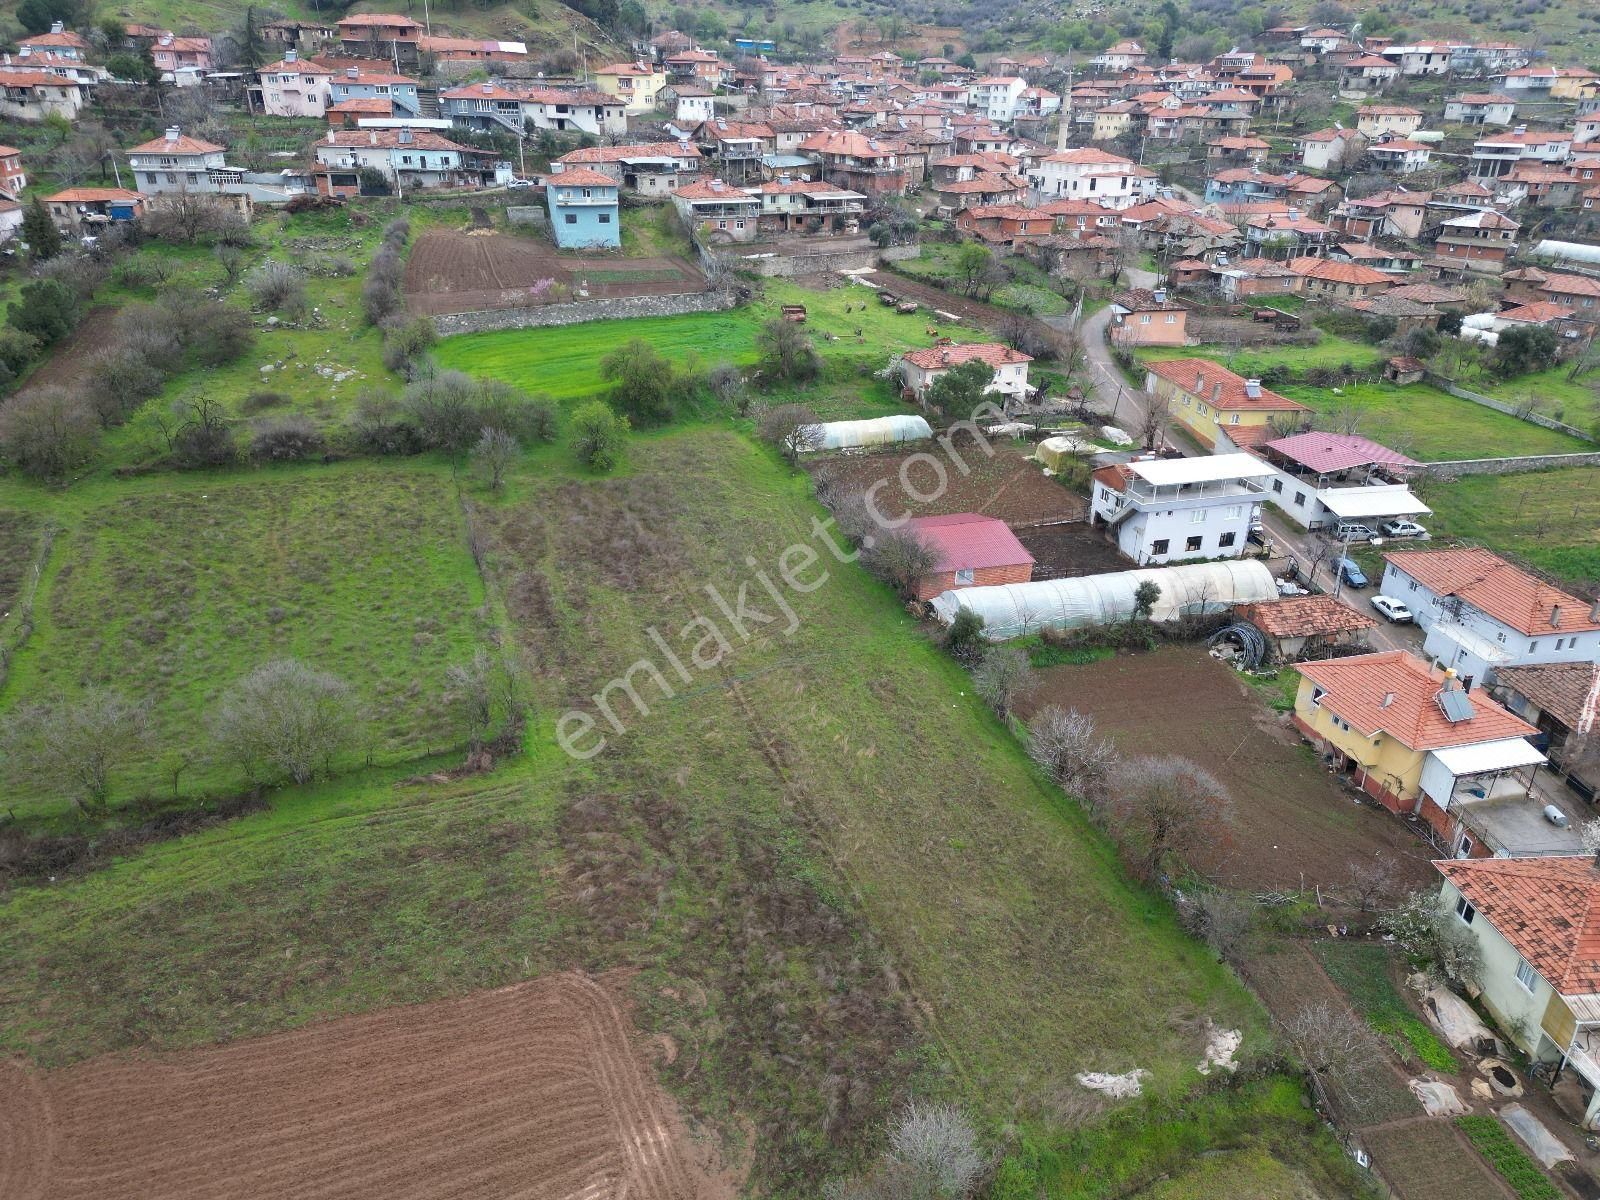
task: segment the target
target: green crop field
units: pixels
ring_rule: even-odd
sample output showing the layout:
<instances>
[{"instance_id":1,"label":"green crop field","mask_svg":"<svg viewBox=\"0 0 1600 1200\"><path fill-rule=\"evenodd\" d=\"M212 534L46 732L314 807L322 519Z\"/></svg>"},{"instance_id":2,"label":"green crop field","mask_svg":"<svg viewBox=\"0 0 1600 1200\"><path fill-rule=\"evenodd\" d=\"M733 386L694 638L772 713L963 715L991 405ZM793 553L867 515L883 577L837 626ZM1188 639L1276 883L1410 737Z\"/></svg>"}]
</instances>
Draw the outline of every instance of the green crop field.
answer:
<instances>
[{"instance_id":1,"label":"green crop field","mask_svg":"<svg viewBox=\"0 0 1600 1200\"><path fill-rule=\"evenodd\" d=\"M1600 471L1592 467L1574 467L1544 472L1498 476L1477 476L1426 486L1424 499L1434 511L1428 526L1436 535L1466 539L1493 549L1511 552L1568 583L1581 586L1600 580Z\"/></svg>"},{"instance_id":2,"label":"green crop field","mask_svg":"<svg viewBox=\"0 0 1600 1200\"><path fill-rule=\"evenodd\" d=\"M1376 370L1384 357L1384 352L1378 347L1321 332L1319 342L1309 346L1238 347L1222 345L1198 345L1186 347L1156 347L1139 349L1138 357L1145 360L1199 357L1211 359L1242 375L1258 377L1275 367L1298 371L1314 368L1332 368L1349 364L1361 371Z\"/></svg>"},{"instance_id":3,"label":"green crop field","mask_svg":"<svg viewBox=\"0 0 1600 1200\"><path fill-rule=\"evenodd\" d=\"M60 526L38 596L33 632L0 699L12 705L30 698L70 697L89 685L109 687L143 702L151 718L151 749L118 778L113 802L163 790L163 780L178 760L192 760L181 782L187 787L236 788L242 782L234 767L207 761L206 716L229 682L272 658L297 657L338 674L353 686L374 717L369 751L381 759L413 757L458 743L442 712L445 669L471 656L476 610L484 597L466 545L449 473L436 469L375 470L358 467L333 471L284 468L257 479L151 478L131 487L92 486L73 493L70 504L39 503ZM12 791L12 810L39 817L65 817L65 800Z\"/></svg>"}]
</instances>

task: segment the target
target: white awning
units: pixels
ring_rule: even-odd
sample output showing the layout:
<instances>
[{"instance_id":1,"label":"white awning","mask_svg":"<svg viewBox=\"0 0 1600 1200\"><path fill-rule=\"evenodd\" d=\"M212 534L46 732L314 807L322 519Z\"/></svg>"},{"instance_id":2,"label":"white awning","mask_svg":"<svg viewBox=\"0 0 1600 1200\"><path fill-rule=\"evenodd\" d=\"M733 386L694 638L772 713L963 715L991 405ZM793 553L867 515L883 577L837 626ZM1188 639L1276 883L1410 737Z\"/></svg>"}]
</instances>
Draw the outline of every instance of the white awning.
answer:
<instances>
[{"instance_id":1,"label":"white awning","mask_svg":"<svg viewBox=\"0 0 1600 1200\"><path fill-rule=\"evenodd\" d=\"M1322 489L1317 496L1324 506L1340 518L1351 519L1429 514L1432 510L1419 500L1404 485Z\"/></svg>"},{"instance_id":2,"label":"white awning","mask_svg":"<svg viewBox=\"0 0 1600 1200\"><path fill-rule=\"evenodd\" d=\"M1131 461L1125 467L1138 477L1155 486L1177 486L1242 478L1265 478L1275 474L1275 469L1253 455L1242 453L1233 453L1190 458Z\"/></svg>"},{"instance_id":3,"label":"white awning","mask_svg":"<svg viewBox=\"0 0 1600 1200\"><path fill-rule=\"evenodd\" d=\"M1524 738L1509 738L1500 740L1435 750L1430 753L1456 778L1492 771L1544 763L1547 757Z\"/></svg>"}]
</instances>

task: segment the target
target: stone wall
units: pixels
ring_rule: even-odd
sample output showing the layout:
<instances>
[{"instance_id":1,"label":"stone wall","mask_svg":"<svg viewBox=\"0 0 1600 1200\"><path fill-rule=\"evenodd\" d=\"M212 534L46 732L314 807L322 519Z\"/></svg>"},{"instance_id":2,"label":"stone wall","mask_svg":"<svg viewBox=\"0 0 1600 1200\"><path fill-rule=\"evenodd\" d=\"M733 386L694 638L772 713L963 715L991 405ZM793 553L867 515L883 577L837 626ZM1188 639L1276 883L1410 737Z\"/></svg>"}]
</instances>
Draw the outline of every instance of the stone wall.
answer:
<instances>
[{"instance_id":1,"label":"stone wall","mask_svg":"<svg viewBox=\"0 0 1600 1200\"><path fill-rule=\"evenodd\" d=\"M1453 479L1471 475L1494 475L1530 472L1566 467L1600 466L1600 451L1575 453L1432 462L1424 464L1419 473L1432 478Z\"/></svg>"},{"instance_id":2,"label":"stone wall","mask_svg":"<svg viewBox=\"0 0 1600 1200\"><path fill-rule=\"evenodd\" d=\"M581 301L542 306L439 315L432 319L441 337L464 333L567 325L599 320L640 318L720 311L733 307L738 300L731 292L705 292Z\"/></svg>"},{"instance_id":3,"label":"stone wall","mask_svg":"<svg viewBox=\"0 0 1600 1200\"><path fill-rule=\"evenodd\" d=\"M1425 381L1455 396L1551 430L1562 432L1585 441L1594 442L1595 438L1583 430L1534 412L1525 411L1504 402L1459 386L1447 378L1428 372L1424 376Z\"/></svg>"},{"instance_id":4,"label":"stone wall","mask_svg":"<svg viewBox=\"0 0 1600 1200\"><path fill-rule=\"evenodd\" d=\"M763 255L759 243L738 247L738 254L722 250L723 259L734 269L748 271L762 277L788 277L816 274L829 274L849 270L872 270L882 261L898 261L917 257L921 249L917 245L859 248L834 252L826 251L796 255L777 252ZM752 254L760 257L745 257Z\"/></svg>"}]
</instances>

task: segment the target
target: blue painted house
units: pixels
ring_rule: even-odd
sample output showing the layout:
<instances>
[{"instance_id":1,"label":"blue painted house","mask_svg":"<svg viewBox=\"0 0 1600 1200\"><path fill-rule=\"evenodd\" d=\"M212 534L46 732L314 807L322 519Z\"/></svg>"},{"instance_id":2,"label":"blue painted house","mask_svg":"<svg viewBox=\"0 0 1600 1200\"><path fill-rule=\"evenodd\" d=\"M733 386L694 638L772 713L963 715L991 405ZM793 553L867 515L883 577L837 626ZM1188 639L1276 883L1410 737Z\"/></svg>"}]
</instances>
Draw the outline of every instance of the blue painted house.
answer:
<instances>
[{"instance_id":1,"label":"blue painted house","mask_svg":"<svg viewBox=\"0 0 1600 1200\"><path fill-rule=\"evenodd\" d=\"M546 194L552 229L558 246L565 249L615 248L620 246L618 183L600 171L585 167L570 167L546 178Z\"/></svg>"},{"instance_id":2,"label":"blue painted house","mask_svg":"<svg viewBox=\"0 0 1600 1200\"><path fill-rule=\"evenodd\" d=\"M330 105L353 100L386 100L390 102L394 117L421 117L421 108L416 81L390 72L349 67L341 74L334 75L330 81Z\"/></svg>"}]
</instances>

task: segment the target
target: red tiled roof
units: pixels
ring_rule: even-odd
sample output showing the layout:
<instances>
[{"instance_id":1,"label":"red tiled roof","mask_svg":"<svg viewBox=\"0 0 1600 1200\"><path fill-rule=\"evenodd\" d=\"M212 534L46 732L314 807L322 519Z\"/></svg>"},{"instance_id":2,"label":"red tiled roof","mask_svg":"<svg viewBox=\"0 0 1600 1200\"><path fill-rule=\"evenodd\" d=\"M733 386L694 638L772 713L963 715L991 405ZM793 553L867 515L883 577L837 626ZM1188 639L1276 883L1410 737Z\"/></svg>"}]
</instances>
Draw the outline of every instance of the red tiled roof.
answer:
<instances>
[{"instance_id":1,"label":"red tiled roof","mask_svg":"<svg viewBox=\"0 0 1600 1200\"><path fill-rule=\"evenodd\" d=\"M1588 855L1523 858L1458 859L1433 864L1462 894L1485 920L1562 996L1586 995L1600 992L1600 874Z\"/></svg>"},{"instance_id":2,"label":"red tiled roof","mask_svg":"<svg viewBox=\"0 0 1600 1200\"><path fill-rule=\"evenodd\" d=\"M1600 296L1600 282L1586 277L1566 274L1550 274L1542 285L1541 290L1559 295Z\"/></svg>"},{"instance_id":3,"label":"red tiled roof","mask_svg":"<svg viewBox=\"0 0 1600 1200\"><path fill-rule=\"evenodd\" d=\"M1590 604L1523 571L1488 550L1472 548L1436 550L1398 551L1385 554L1386 561L1436 594L1457 596L1504 624L1528 635L1600 631L1600 623L1589 617ZM1552 623L1553 614L1560 623Z\"/></svg>"},{"instance_id":4,"label":"red tiled roof","mask_svg":"<svg viewBox=\"0 0 1600 1200\"><path fill-rule=\"evenodd\" d=\"M1575 313L1574 309L1549 301L1539 301L1497 313L1498 319L1540 325L1572 317Z\"/></svg>"},{"instance_id":5,"label":"red tiled roof","mask_svg":"<svg viewBox=\"0 0 1600 1200\"><path fill-rule=\"evenodd\" d=\"M1600 664L1579 662L1496 667L1495 683L1510 688L1562 723L1572 734L1583 735L1593 733L1600 706Z\"/></svg>"},{"instance_id":6,"label":"red tiled roof","mask_svg":"<svg viewBox=\"0 0 1600 1200\"><path fill-rule=\"evenodd\" d=\"M77 187L66 189L45 197L46 202L73 203L97 203L115 201L125 201L136 202L142 200L142 195L136 191L107 187Z\"/></svg>"},{"instance_id":7,"label":"red tiled roof","mask_svg":"<svg viewBox=\"0 0 1600 1200\"><path fill-rule=\"evenodd\" d=\"M131 148L127 153L131 154L144 153L161 153L181 155L201 155L224 151L224 147L185 135L180 135L173 140L163 136Z\"/></svg>"},{"instance_id":8,"label":"red tiled roof","mask_svg":"<svg viewBox=\"0 0 1600 1200\"><path fill-rule=\"evenodd\" d=\"M315 148L353 149L366 148L394 149L408 147L420 150L453 151L467 155L489 156L490 152L455 143L429 130L377 129L346 130L330 129L326 139L315 144ZM409 140L402 141L401 133L409 133Z\"/></svg>"},{"instance_id":9,"label":"red tiled roof","mask_svg":"<svg viewBox=\"0 0 1600 1200\"><path fill-rule=\"evenodd\" d=\"M1528 736L1537 731L1477 690L1464 693L1474 715L1456 723L1446 717L1438 700L1447 680L1434 675L1427 663L1403 649L1334 660L1296 664L1294 668L1325 691L1318 704L1351 724L1364 737L1384 732L1415 752Z\"/></svg>"},{"instance_id":10,"label":"red tiled roof","mask_svg":"<svg viewBox=\"0 0 1600 1200\"><path fill-rule=\"evenodd\" d=\"M731 185L718 180L701 180L677 189L674 194L677 198L693 200L716 200L732 202L741 202L757 206L758 199Z\"/></svg>"},{"instance_id":11,"label":"red tiled roof","mask_svg":"<svg viewBox=\"0 0 1600 1200\"><path fill-rule=\"evenodd\" d=\"M562 172L548 176L546 180L547 186L584 186L617 187L616 181L603 173L591 168L578 166L565 168Z\"/></svg>"},{"instance_id":12,"label":"red tiled roof","mask_svg":"<svg viewBox=\"0 0 1600 1200\"><path fill-rule=\"evenodd\" d=\"M1239 617L1255 625L1270 637L1288 638L1356 631L1376 626L1375 620L1351 608L1336 598L1326 594L1316 594L1243 605L1238 609Z\"/></svg>"},{"instance_id":13,"label":"red tiled roof","mask_svg":"<svg viewBox=\"0 0 1600 1200\"><path fill-rule=\"evenodd\" d=\"M1003 521L976 513L963 513L912 518L907 525L939 555L935 570L940 572L1031 564L1035 561Z\"/></svg>"},{"instance_id":14,"label":"red tiled roof","mask_svg":"<svg viewBox=\"0 0 1600 1200\"><path fill-rule=\"evenodd\" d=\"M1198 395L1208 404L1216 408L1232 411L1311 411L1308 407L1263 387L1255 397L1246 393L1246 379L1209 360L1193 358L1150 361L1146 366L1148 371L1193 395Z\"/></svg>"},{"instance_id":15,"label":"red tiled roof","mask_svg":"<svg viewBox=\"0 0 1600 1200\"><path fill-rule=\"evenodd\" d=\"M970 361L980 361L993 368L1033 361L1031 357L1003 344L995 343L976 343L939 347L930 347L908 352L903 359L924 370L937 370L959 366Z\"/></svg>"},{"instance_id":16,"label":"red tiled roof","mask_svg":"<svg viewBox=\"0 0 1600 1200\"><path fill-rule=\"evenodd\" d=\"M701 153L693 143L664 142L666 143L629 144L581 148L568 153L557 160L565 164L585 164L609 162L619 162L625 159L641 157L667 157L700 159Z\"/></svg>"},{"instance_id":17,"label":"red tiled roof","mask_svg":"<svg viewBox=\"0 0 1600 1200\"><path fill-rule=\"evenodd\" d=\"M1392 282L1391 277L1380 271L1351 262L1341 262L1329 259L1308 257L1290 260L1289 267L1294 273L1305 277L1329 282L1361 286Z\"/></svg>"}]
</instances>

